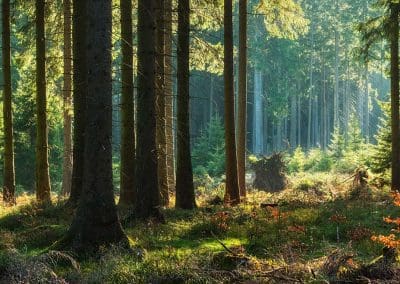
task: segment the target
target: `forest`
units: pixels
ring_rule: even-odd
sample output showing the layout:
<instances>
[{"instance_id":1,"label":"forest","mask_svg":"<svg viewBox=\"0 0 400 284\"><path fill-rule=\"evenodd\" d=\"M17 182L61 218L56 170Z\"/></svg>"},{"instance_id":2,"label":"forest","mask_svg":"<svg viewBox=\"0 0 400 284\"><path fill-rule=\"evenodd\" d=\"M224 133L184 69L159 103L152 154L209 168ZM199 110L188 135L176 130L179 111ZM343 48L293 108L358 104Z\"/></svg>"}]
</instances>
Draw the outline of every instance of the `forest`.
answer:
<instances>
[{"instance_id":1,"label":"forest","mask_svg":"<svg viewBox=\"0 0 400 284\"><path fill-rule=\"evenodd\" d=\"M400 76L399 63L400 1L394 0L1 0L0 105L0 258L0 283L247 283L400 283Z\"/></svg>"}]
</instances>

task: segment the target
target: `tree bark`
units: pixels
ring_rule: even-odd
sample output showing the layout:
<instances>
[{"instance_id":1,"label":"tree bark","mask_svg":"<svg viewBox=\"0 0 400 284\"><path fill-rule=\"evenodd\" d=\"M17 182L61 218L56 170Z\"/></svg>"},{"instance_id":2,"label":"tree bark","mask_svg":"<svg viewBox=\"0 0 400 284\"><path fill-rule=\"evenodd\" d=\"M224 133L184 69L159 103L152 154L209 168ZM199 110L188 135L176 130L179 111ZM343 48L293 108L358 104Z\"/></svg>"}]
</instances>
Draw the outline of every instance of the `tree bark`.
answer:
<instances>
[{"instance_id":1,"label":"tree bark","mask_svg":"<svg viewBox=\"0 0 400 284\"><path fill-rule=\"evenodd\" d=\"M399 114L399 44L399 18L400 4L391 3L390 6L390 18L391 28L390 41L391 63L391 67L390 71L391 77L391 113L392 147L392 181L391 188L394 192L400 190L400 143Z\"/></svg>"},{"instance_id":2,"label":"tree bark","mask_svg":"<svg viewBox=\"0 0 400 284\"><path fill-rule=\"evenodd\" d=\"M73 155L72 146L72 33L71 26L72 28L71 19L72 18L71 11L71 0L64 0L63 4L64 22L64 67L63 106L63 121L64 129L63 136L64 140L63 159L63 169L62 192L63 195L67 195L71 192L72 180Z\"/></svg>"},{"instance_id":3,"label":"tree bark","mask_svg":"<svg viewBox=\"0 0 400 284\"><path fill-rule=\"evenodd\" d=\"M166 122L165 79L165 4L165 0L159 0L157 3L156 14L157 12L157 38L156 40L157 44L156 80L157 122L157 136L158 158L158 183L161 199L161 203L163 206L167 206L169 202L169 194L168 181L166 147Z\"/></svg>"},{"instance_id":4,"label":"tree bark","mask_svg":"<svg viewBox=\"0 0 400 284\"><path fill-rule=\"evenodd\" d=\"M138 85L137 112L137 139L136 158L135 181L135 213L137 218L146 219L152 217L161 218L159 209L160 205L160 194L158 188L157 157L156 138L156 92L155 88L156 56L156 0L139 0L138 5Z\"/></svg>"},{"instance_id":5,"label":"tree bark","mask_svg":"<svg viewBox=\"0 0 400 284\"><path fill-rule=\"evenodd\" d=\"M340 133L339 112L339 37L338 26L337 28L338 23L336 23L334 28L335 46L335 75L334 96L334 105L333 103L334 111L334 129L338 129L339 133ZM338 4L338 0L336 0L336 11L337 17L339 11Z\"/></svg>"},{"instance_id":6,"label":"tree bark","mask_svg":"<svg viewBox=\"0 0 400 284\"><path fill-rule=\"evenodd\" d=\"M239 72L238 101L239 99L238 108L238 142L237 149L238 171L238 178L240 194L241 197L246 197L246 184L245 180L246 174L246 148L247 132L246 128L247 124L247 0L243 0L239 2Z\"/></svg>"},{"instance_id":7,"label":"tree bark","mask_svg":"<svg viewBox=\"0 0 400 284\"><path fill-rule=\"evenodd\" d=\"M177 99L177 158L176 181L176 207L184 209L192 209L196 207L193 180L190 145L189 105L190 94L189 93L189 40L190 18L190 4L189 0L178 0L178 22L177 71L178 88Z\"/></svg>"},{"instance_id":8,"label":"tree bark","mask_svg":"<svg viewBox=\"0 0 400 284\"><path fill-rule=\"evenodd\" d=\"M173 121L173 106L174 108L173 99L173 80L172 76L173 74L172 51L172 42L173 38L172 33L172 0L165 0L165 91L165 100L166 138L166 149L167 165L168 183L168 187L170 191L175 187L175 170L174 161L175 153L174 155ZM169 198L166 203L163 205L168 206L169 204Z\"/></svg>"},{"instance_id":9,"label":"tree bark","mask_svg":"<svg viewBox=\"0 0 400 284\"><path fill-rule=\"evenodd\" d=\"M113 244L122 244L128 247L128 240L121 227L118 217L114 197L112 177L112 148L111 144L112 130L112 88L111 65L111 34L112 30L111 9L111 1L105 0L87 0L88 15L86 19L88 23L86 30L87 38L87 46L86 51L88 71L87 100L85 132L85 143L91 147L85 147L84 154L84 172L82 193L78 205L77 211L68 234L70 238L72 249L80 253L87 252L97 252L101 246L107 246Z\"/></svg>"},{"instance_id":10,"label":"tree bark","mask_svg":"<svg viewBox=\"0 0 400 284\"><path fill-rule=\"evenodd\" d=\"M36 121L37 125L36 146L36 197L39 202L51 202L50 192L51 190L50 182L48 156L48 134L47 115L46 110L47 106L46 89L46 53L45 30L45 0L36 0L36 79Z\"/></svg>"},{"instance_id":11,"label":"tree bark","mask_svg":"<svg viewBox=\"0 0 400 284\"><path fill-rule=\"evenodd\" d=\"M2 48L3 70L3 79L4 83L3 98L3 116L4 138L4 164L3 199L6 204L11 205L15 205L15 176L14 153L13 130L12 94L11 79L11 51L10 36L11 38L10 29L10 0L2 0Z\"/></svg>"},{"instance_id":12,"label":"tree bark","mask_svg":"<svg viewBox=\"0 0 400 284\"><path fill-rule=\"evenodd\" d=\"M85 58L87 38L86 30L87 4L87 0L73 0L73 102L74 121L73 134L73 159L72 182L71 192L69 202L74 208L77 204L81 194L82 188L84 157L83 157L85 145L85 117L87 88L87 63Z\"/></svg>"},{"instance_id":13,"label":"tree bark","mask_svg":"<svg viewBox=\"0 0 400 284\"><path fill-rule=\"evenodd\" d=\"M132 0L120 0L121 26L122 55L121 78L122 82L121 93L121 151L120 186L120 195L119 204L123 206L129 206L134 204L134 192L135 156L135 136L134 113L134 102L133 67L133 42L132 19Z\"/></svg>"},{"instance_id":14,"label":"tree bark","mask_svg":"<svg viewBox=\"0 0 400 284\"><path fill-rule=\"evenodd\" d=\"M240 194L238 182L237 160L236 153L235 128L234 88L233 79L233 40L232 7L232 0L224 0L224 87L225 99L224 103L225 109L225 142L226 164L226 180L225 199L225 203L232 205L236 205L240 203Z\"/></svg>"}]
</instances>

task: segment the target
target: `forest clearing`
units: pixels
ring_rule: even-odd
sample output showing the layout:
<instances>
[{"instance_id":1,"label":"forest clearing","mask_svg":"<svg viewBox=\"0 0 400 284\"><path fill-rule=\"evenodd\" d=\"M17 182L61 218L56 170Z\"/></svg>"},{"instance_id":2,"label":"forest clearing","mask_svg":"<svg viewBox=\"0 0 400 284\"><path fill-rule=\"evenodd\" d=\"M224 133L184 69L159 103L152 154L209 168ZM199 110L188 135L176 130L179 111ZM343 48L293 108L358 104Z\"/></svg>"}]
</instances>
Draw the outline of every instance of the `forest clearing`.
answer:
<instances>
[{"instance_id":1,"label":"forest clearing","mask_svg":"<svg viewBox=\"0 0 400 284\"><path fill-rule=\"evenodd\" d=\"M400 80L399 60L400 0L16 0L1 0L0 135L0 283L247 283L400 283Z\"/></svg>"}]
</instances>

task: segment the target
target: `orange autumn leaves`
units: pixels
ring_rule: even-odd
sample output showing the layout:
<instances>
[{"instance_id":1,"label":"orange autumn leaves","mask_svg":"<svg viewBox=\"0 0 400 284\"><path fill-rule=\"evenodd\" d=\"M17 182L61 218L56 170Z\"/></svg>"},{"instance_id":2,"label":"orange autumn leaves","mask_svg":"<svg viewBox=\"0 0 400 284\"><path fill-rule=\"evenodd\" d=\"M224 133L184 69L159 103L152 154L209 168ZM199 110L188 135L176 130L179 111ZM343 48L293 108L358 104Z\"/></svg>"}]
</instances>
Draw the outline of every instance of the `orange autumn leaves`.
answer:
<instances>
[{"instance_id":1,"label":"orange autumn leaves","mask_svg":"<svg viewBox=\"0 0 400 284\"><path fill-rule=\"evenodd\" d=\"M390 224L394 224L396 227L390 231L394 232L386 236L382 235L374 236L371 237L372 240L383 244L388 247L393 248L399 248L400 246L400 240L396 237L395 233L400 233L400 217L396 218L386 217L382 220L387 223ZM400 192L395 192L397 193L393 193L394 205L400 207Z\"/></svg>"}]
</instances>

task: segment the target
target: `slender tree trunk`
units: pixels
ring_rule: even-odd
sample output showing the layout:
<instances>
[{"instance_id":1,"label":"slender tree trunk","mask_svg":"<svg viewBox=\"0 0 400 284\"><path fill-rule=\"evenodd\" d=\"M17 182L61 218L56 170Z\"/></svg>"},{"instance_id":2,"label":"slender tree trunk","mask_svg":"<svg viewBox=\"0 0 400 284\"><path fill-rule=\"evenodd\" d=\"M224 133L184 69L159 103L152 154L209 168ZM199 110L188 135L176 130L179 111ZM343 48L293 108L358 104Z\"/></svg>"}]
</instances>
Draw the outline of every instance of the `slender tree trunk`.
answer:
<instances>
[{"instance_id":1,"label":"slender tree trunk","mask_svg":"<svg viewBox=\"0 0 400 284\"><path fill-rule=\"evenodd\" d=\"M337 24L338 26L338 22L337 20L334 28L335 46L335 76L334 97L334 106L333 104L334 110L334 129L337 128L340 133L339 114L339 34ZM337 14L339 10L338 7L338 0L336 0L336 12Z\"/></svg>"},{"instance_id":2,"label":"slender tree trunk","mask_svg":"<svg viewBox=\"0 0 400 284\"><path fill-rule=\"evenodd\" d=\"M152 217L163 219L160 212L160 194L158 188L157 155L156 138L156 91L155 87L156 57L156 0L139 0L138 5L138 88L137 111L137 135L135 185L136 192L135 205L136 217L144 219Z\"/></svg>"},{"instance_id":3,"label":"slender tree trunk","mask_svg":"<svg viewBox=\"0 0 400 284\"><path fill-rule=\"evenodd\" d=\"M237 160L236 153L235 128L234 99L233 72L233 42L232 7L232 0L224 0L224 86L225 100L224 104L225 108L225 142L226 164L226 178L225 201L227 204L236 205L240 202L240 194L238 182Z\"/></svg>"},{"instance_id":4,"label":"slender tree trunk","mask_svg":"<svg viewBox=\"0 0 400 284\"><path fill-rule=\"evenodd\" d=\"M3 199L6 204L11 205L15 204L15 169L14 162L13 127L12 98L11 75L11 65L10 22L10 0L2 0L2 42L3 76L4 85L3 96L3 116L4 138L4 167Z\"/></svg>"},{"instance_id":5,"label":"slender tree trunk","mask_svg":"<svg viewBox=\"0 0 400 284\"><path fill-rule=\"evenodd\" d=\"M296 120L297 113L297 107L296 102L297 104L297 99L295 95L293 93L290 98L290 146L291 150L294 150L296 147L297 142L296 139L297 118Z\"/></svg>"},{"instance_id":6,"label":"slender tree trunk","mask_svg":"<svg viewBox=\"0 0 400 284\"><path fill-rule=\"evenodd\" d=\"M71 192L72 180L73 155L72 146L72 29L71 0L64 0L63 4L64 20L64 83L63 98L64 136L63 166L63 173L62 192L64 196Z\"/></svg>"},{"instance_id":7,"label":"slender tree trunk","mask_svg":"<svg viewBox=\"0 0 400 284\"><path fill-rule=\"evenodd\" d=\"M179 0L178 5L178 42L177 51L178 55L177 70L178 87L177 104L177 161L176 184L176 207L184 209L192 209L196 207L193 180L190 145L189 111L189 38L190 16L190 4L189 0Z\"/></svg>"},{"instance_id":8,"label":"slender tree trunk","mask_svg":"<svg viewBox=\"0 0 400 284\"><path fill-rule=\"evenodd\" d=\"M112 176L112 148L111 144L112 130L112 105L111 44L112 21L111 16L111 1L105 0L87 0L88 15L87 20L89 24L86 31L88 43L87 48L88 84L85 132L85 143L91 147L85 147L84 156L84 173L82 193L75 216L67 236L71 242L72 249L80 253L85 252L96 252L103 246L121 243L128 247L128 240L120 224L114 199Z\"/></svg>"},{"instance_id":9,"label":"slender tree trunk","mask_svg":"<svg viewBox=\"0 0 400 284\"><path fill-rule=\"evenodd\" d=\"M391 29L390 41L391 63L391 68L390 72L391 76L391 113L392 147L392 181L391 188L394 192L400 190L400 143L399 114L399 17L400 5L393 3L390 5L391 13L390 17Z\"/></svg>"},{"instance_id":10,"label":"slender tree trunk","mask_svg":"<svg viewBox=\"0 0 400 284\"><path fill-rule=\"evenodd\" d=\"M157 11L157 40L156 38L157 46L156 78L157 112L157 137L158 159L158 183L161 199L161 203L163 206L167 206L169 202L168 174L167 167L166 122L165 79L165 4L165 0L159 0L157 3L156 13Z\"/></svg>"},{"instance_id":11,"label":"slender tree trunk","mask_svg":"<svg viewBox=\"0 0 400 284\"><path fill-rule=\"evenodd\" d=\"M323 149L325 150L327 149L328 141L328 129L327 125L328 117L328 103L326 95L326 67L324 62L323 67L323 112Z\"/></svg>"},{"instance_id":12,"label":"slender tree trunk","mask_svg":"<svg viewBox=\"0 0 400 284\"><path fill-rule=\"evenodd\" d=\"M239 65L238 106L238 142L237 149L238 171L238 178L240 194L241 197L246 197L246 183L245 179L246 175L246 148L247 132L246 128L247 124L247 0L239 1Z\"/></svg>"},{"instance_id":13,"label":"slender tree trunk","mask_svg":"<svg viewBox=\"0 0 400 284\"><path fill-rule=\"evenodd\" d=\"M120 0L121 26L122 55L121 78L122 82L121 95L121 157L120 180L120 197L119 204L123 206L130 206L134 204L134 182L135 160L135 135L134 112L134 96L133 73L133 42L132 19L132 0Z\"/></svg>"},{"instance_id":14,"label":"slender tree trunk","mask_svg":"<svg viewBox=\"0 0 400 284\"><path fill-rule=\"evenodd\" d=\"M173 111L174 104L173 103L173 75L172 48L172 42L173 38L172 33L172 0L165 0L165 103L166 111L165 109L166 129L166 149L167 163L168 185L170 192L175 186L174 148L173 121L174 116ZM165 200L168 202L164 205L169 206L169 200Z\"/></svg>"},{"instance_id":15,"label":"slender tree trunk","mask_svg":"<svg viewBox=\"0 0 400 284\"><path fill-rule=\"evenodd\" d=\"M73 0L73 83L73 108L74 116L73 139L73 158L72 181L71 193L70 195L69 202L71 206L75 207L77 204L81 194L82 188L84 157L83 158L85 141L85 115L86 107L87 85L87 63L85 58L87 37L86 30L87 6L87 0Z\"/></svg>"},{"instance_id":16,"label":"slender tree trunk","mask_svg":"<svg viewBox=\"0 0 400 284\"><path fill-rule=\"evenodd\" d=\"M48 135L47 114L46 110L47 106L46 89L46 53L45 30L45 0L36 0L36 118L37 122L36 149L36 197L39 202L51 202L50 191L51 191L49 171L48 153L49 149L48 144Z\"/></svg>"},{"instance_id":17,"label":"slender tree trunk","mask_svg":"<svg viewBox=\"0 0 400 284\"><path fill-rule=\"evenodd\" d=\"M368 63L366 63L364 73L364 85L365 89L364 94L364 99L365 101L363 102L364 108L365 121L364 128L364 133L366 140L367 143L369 143L370 137L370 126L369 103L369 68Z\"/></svg>"},{"instance_id":18,"label":"slender tree trunk","mask_svg":"<svg viewBox=\"0 0 400 284\"><path fill-rule=\"evenodd\" d=\"M264 131L263 124L263 115L262 96L263 90L262 79L262 75L261 71L254 67L254 81L253 104L253 152L256 154L262 154L263 152Z\"/></svg>"}]
</instances>

